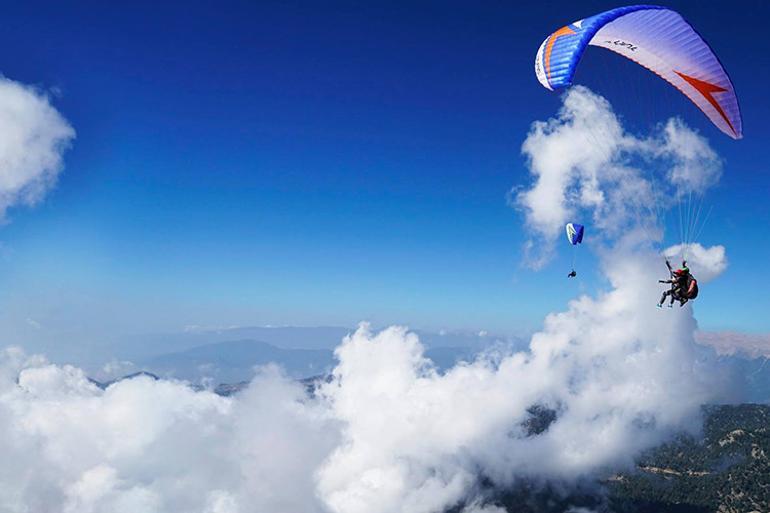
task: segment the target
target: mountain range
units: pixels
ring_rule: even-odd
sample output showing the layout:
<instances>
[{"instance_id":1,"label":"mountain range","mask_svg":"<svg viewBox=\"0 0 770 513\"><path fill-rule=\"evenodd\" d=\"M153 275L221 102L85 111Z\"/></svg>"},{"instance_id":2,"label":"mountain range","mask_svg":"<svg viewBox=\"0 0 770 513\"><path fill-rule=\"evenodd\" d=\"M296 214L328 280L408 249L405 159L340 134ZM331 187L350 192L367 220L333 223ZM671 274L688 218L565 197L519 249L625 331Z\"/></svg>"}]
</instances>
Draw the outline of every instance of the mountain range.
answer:
<instances>
[{"instance_id":1,"label":"mountain range","mask_svg":"<svg viewBox=\"0 0 770 513\"><path fill-rule=\"evenodd\" d=\"M205 380L220 383L230 383L250 380L254 373L256 367L271 364L278 364L288 376L299 379L329 373L335 364L334 353L332 349L290 349L282 348L260 340L242 339L207 344L176 352L162 354L142 360L137 365L137 369L142 369L160 376L186 380L197 383ZM458 361L472 359L475 352L467 347L436 347L426 349L426 356L432 360L440 370L450 367Z\"/></svg>"},{"instance_id":2,"label":"mountain range","mask_svg":"<svg viewBox=\"0 0 770 513\"><path fill-rule=\"evenodd\" d=\"M282 367L288 375L294 378L303 378L327 373L335 364L334 349L353 329L342 327L239 327L217 328L189 327L182 332L136 336L122 341L112 352L119 363L109 373L101 371L101 364L86 369L96 378L105 381L127 374L144 370L161 376L187 380L193 382L232 383L251 380L255 367L273 363ZM758 357L738 351L731 354L720 354L712 344L696 344L697 363L721 395L717 399L726 403L749 402L765 402L770 400L770 368L765 357ZM434 362L439 370L445 370L461 360L471 360L479 353L492 347L501 347L504 353L527 349L527 338L494 337L486 333L456 332L434 332L415 330L426 350L426 356Z\"/></svg>"}]
</instances>

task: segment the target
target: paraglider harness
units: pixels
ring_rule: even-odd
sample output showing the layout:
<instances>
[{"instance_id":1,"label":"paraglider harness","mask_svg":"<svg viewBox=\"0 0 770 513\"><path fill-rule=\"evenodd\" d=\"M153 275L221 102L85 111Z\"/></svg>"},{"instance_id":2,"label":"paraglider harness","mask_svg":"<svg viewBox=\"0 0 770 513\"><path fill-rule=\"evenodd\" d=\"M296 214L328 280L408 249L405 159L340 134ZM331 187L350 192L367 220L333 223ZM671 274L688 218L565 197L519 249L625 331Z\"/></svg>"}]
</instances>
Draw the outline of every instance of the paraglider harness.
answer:
<instances>
[{"instance_id":1,"label":"paraglider harness","mask_svg":"<svg viewBox=\"0 0 770 513\"><path fill-rule=\"evenodd\" d=\"M660 283L671 283L671 289L664 292L658 305L660 308L665 301L666 297L670 296L670 303L669 307L673 306L673 302L676 300L680 302L680 308L690 300L697 298L699 291L697 281L690 273L686 265L686 261L682 261L682 269L673 270L668 260L665 261L670 274L670 280L659 280Z\"/></svg>"}]
</instances>

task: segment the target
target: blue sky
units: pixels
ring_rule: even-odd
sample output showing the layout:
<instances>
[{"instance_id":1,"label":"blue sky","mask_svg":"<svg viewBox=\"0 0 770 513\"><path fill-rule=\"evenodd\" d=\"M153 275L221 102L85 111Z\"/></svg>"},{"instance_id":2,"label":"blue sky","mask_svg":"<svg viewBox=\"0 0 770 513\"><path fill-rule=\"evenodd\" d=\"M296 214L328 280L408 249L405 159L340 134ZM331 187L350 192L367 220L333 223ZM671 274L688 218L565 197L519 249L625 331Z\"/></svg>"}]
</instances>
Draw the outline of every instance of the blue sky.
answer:
<instances>
[{"instance_id":1,"label":"blue sky","mask_svg":"<svg viewBox=\"0 0 770 513\"><path fill-rule=\"evenodd\" d=\"M525 7L513 2L340 3L240 2L131 3L119 8L105 2L59 3L24 2L6 7L0 41L0 70L6 77L52 91L55 105L78 132L58 186L36 209L16 209L0 232L0 323L11 342L181 329L185 325L349 325L366 318L377 324L405 323L415 327L522 333L538 327L546 313L562 309L571 297L606 286L590 268L575 281L566 281L567 253L536 274L521 266L522 218L506 201L511 188L529 183L520 148L531 122L554 115L560 100L536 83L533 56L544 36L562 25L616 5L608 2L553 2ZM714 206L702 242L727 246L730 268L702 291L696 311L701 328L770 331L770 275L761 267L770 257L766 228L770 219L768 157L768 39L761 36L770 8L761 2L666 4L680 11L711 44L730 73L742 104L745 139L737 143L721 134L686 100L664 92L667 101L652 105L662 115L672 109L708 137L725 162L724 178L706 199ZM621 93L625 82L591 82L600 62L588 59L578 76L609 97L630 123L643 123L651 106ZM652 78L615 58L611 63L632 80L662 91Z\"/></svg>"}]
</instances>

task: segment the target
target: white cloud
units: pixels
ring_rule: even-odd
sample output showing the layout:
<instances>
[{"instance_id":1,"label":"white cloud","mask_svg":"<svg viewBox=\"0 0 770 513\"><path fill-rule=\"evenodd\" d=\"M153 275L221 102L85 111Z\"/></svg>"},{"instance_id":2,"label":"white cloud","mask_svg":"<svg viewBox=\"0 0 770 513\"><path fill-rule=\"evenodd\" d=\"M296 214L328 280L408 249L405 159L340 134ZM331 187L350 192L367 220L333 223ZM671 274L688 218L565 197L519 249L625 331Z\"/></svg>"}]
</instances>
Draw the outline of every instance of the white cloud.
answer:
<instances>
[{"instance_id":1,"label":"white cloud","mask_svg":"<svg viewBox=\"0 0 770 513\"><path fill-rule=\"evenodd\" d=\"M8 209L18 204L25 205L33 205L42 199L44 195L55 183L58 175L63 167L62 156L73 140L75 133L70 125L51 104L48 97L36 89L0 76L0 220L4 220Z\"/></svg>"},{"instance_id":2,"label":"white cloud","mask_svg":"<svg viewBox=\"0 0 770 513\"><path fill-rule=\"evenodd\" d=\"M666 257L672 260L672 265L680 263L673 261L674 258L686 260L688 267L701 284L712 280L721 274L727 267L728 263L724 246L718 245L707 248L697 243L683 244L668 247L663 253Z\"/></svg>"},{"instance_id":3,"label":"white cloud","mask_svg":"<svg viewBox=\"0 0 770 513\"><path fill-rule=\"evenodd\" d=\"M689 314L672 315L651 308L655 277L648 275L619 281L613 290L596 299L580 297L566 311L547 317L543 331L533 336L530 351L459 365L440 375L425 357L418 337L398 326L375 333L364 324L338 347L339 366L314 399L275 368L262 369L247 390L232 399L192 390L182 383L141 377L117 383L102 391L89 382L80 370L25 356L17 350L7 353L0 364L0 450L9 456L0 463L0 510L12 511L60 509L64 511L202 511L228 513L249 510L280 512L431 512L467 502L466 512L501 512L476 495L480 475L505 488L523 475L566 481L628 465L637 452L661 441L673 432L696 424L700 405L709 394L693 370L692 339L694 321ZM535 403L559 411L555 422L541 435L529 436L524 426ZM612 260L612 280L628 267L648 265L630 257Z\"/></svg>"},{"instance_id":4,"label":"white cloud","mask_svg":"<svg viewBox=\"0 0 770 513\"><path fill-rule=\"evenodd\" d=\"M676 188L677 194L681 195L692 192L698 194L705 192L710 187L716 184L721 176L722 166L721 160L705 138L688 128L683 121L677 118L673 118L666 123L663 130L664 136L660 145L658 140L653 143L659 155L670 158L672 163L668 173L668 178Z\"/></svg>"},{"instance_id":5,"label":"white cloud","mask_svg":"<svg viewBox=\"0 0 770 513\"><path fill-rule=\"evenodd\" d=\"M120 382L103 391L92 385L78 369L54 366L38 358L28 358L16 350L0 356L0 448L5 456L0 464L0 511L118 511L167 512L206 511L224 513L241 511L306 512L324 511L315 493L313 473L336 444L338 429L320 405L306 399L303 387L283 377L277 370L268 367L256 376L251 387L234 401L206 391L194 391L182 383L141 377Z\"/></svg>"},{"instance_id":6,"label":"white cloud","mask_svg":"<svg viewBox=\"0 0 770 513\"><path fill-rule=\"evenodd\" d=\"M365 325L338 348L340 364L335 370L335 381L324 389L335 416L345 422L345 440L319 472L319 489L333 510L343 513L403 511L426 512L463 500L480 472L502 487L511 484L517 476L537 476L571 480L600 470L629 464L633 455L679 429L696 424L700 406L709 396L707 384L695 375L693 341L694 320L688 312L671 315L652 308L656 296L655 255L613 254L606 265L615 289L595 300L585 296L571 303L569 311L547 317L544 330L533 337L530 352L507 356L496 367L483 360L453 368L440 376L424 358L418 339L399 327L372 334ZM522 427L534 403L558 409L559 417L545 434L527 438Z\"/></svg>"},{"instance_id":7,"label":"white cloud","mask_svg":"<svg viewBox=\"0 0 770 513\"><path fill-rule=\"evenodd\" d=\"M625 132L618 118L607 101L584 87L571 87L563 98L563 105L557 116L545 122L535 122L522 147L533 179L531 186L518 192L514 202L524 213L527 226L533 237L524 244L527 263L535 269L543 267L551 257L556 241L563 236L563 226L570 221L590 223L590 237L596 240L612 240L625 230L634 229L650 243L657 243L661 235L657 217L666 209L670 208L686 194L695 193L698 202L707 188L715 184L721 173L722 162L705 139L677 119L671 119L649 138L639 138ZM685 225L689 226L696 212L688 209Z\"/></svg>"},{"instance_id":8,"label":"white cloud","mask_svg":"<svg viewBox=\"0 0 770 513\"><path fill-rule=\"evenodd\" d=\"M534 182L531 187L518 193L516 202L524 211L528 227L534 232L543 244L530 241L529 248L538 250L531 253L533 267L540 267L546 263L555 240L562 235L564 225L573 219L582 207L600 211L611 200L606 189L607 181L619 186L629 182L639 182L634 171L614 164L623 149L635 142L626 136L617 118L606 100L582 87L574 87L563 97L563 105L556 118L543 122L535 122L521 149L527 157Z\"/></svg>"}]
</instances>

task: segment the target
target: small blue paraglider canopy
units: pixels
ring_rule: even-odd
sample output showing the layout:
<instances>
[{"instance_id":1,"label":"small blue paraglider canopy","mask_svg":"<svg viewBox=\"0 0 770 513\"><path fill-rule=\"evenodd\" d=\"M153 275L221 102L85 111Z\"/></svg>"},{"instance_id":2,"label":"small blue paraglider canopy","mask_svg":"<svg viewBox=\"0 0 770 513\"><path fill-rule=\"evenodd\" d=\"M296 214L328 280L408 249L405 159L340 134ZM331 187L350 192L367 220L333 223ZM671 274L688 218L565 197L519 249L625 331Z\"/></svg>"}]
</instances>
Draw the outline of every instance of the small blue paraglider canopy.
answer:
<instances>
[{"instance_id":1,"label":"small blue paraglider canopy","mask_svg":"<svg viewBox=\"0 0 770 513\"><path fill-rule=\"evenodd\" d=\"M572 223L568 223L566 226L566 232L568 241L573 245L576 245L582 243L584 232L584 226L580 224Z\"/></svg>"}]
</instances>

